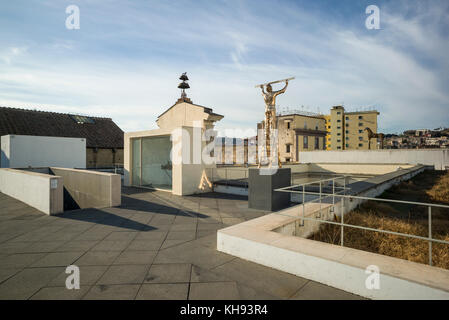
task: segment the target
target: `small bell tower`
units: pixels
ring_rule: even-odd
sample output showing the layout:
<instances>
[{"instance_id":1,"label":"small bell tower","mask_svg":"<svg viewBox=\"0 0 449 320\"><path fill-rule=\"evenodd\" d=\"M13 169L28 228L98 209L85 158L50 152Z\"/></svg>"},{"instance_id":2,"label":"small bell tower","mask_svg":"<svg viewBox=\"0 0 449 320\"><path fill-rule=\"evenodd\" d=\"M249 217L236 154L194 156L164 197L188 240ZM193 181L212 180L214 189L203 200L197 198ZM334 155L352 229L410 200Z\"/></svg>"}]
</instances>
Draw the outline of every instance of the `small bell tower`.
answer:
<instances>
[{"instance_id":1,"label":"small bell tower","mask_svg":"<svg viewBox=\"0 0 449 320\"><path fill-rule=\"evenodd\" d=\"M185 102L189 103L193 103L192 102L187 96L185 90L190 88L189 84L186 82L190 79L187 76L186 72L184 72L180 77L179 79L183 81L178 85L178 88L182 90L181 92L181 96L177 101L177 103Z\"/></svg>"}]
</instances>

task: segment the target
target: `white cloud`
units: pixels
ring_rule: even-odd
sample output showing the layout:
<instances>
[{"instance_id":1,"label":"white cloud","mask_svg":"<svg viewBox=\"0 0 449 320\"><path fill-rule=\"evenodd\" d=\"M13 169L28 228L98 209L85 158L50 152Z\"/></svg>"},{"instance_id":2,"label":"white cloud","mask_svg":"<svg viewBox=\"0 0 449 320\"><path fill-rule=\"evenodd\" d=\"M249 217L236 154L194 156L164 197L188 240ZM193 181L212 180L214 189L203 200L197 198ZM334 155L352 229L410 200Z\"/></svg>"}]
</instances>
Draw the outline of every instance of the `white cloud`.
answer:
<instances>
[{"instance_id":1,"label":"white cloud","mask_svg":"<svg viewBox=\"0 0 449 320\"><path fill-rule=\"evenodd\" d=\"M114 32L101 30L92 44L86 40L55 40L52 48L58 50L79 50L75 53L61 55L58 61L46 59L44 48L52 47L46 43L32 48L16 46L0 53L0 61L4 62L0 80L0 105L44 108L48 110L72 112L111 117L126 131L136 131L154 127L156 117L175 102L179 95L177 78L181 72L188 71L191 87L188 93L195 103L211 107L225 116L217 128L253 129L263 117L263 101L255 84L296 75L286 93L278 98L279 105L293 107L307 106L313 111L327 112L332 105L344 103L349 109L370 106L378 108L381 113L379 127L387 131L417 127L449 126L449 94L447 89L449 66L445 53L449 52L449 44L446 34L437 31L446 16L431 6L419 8L414 15L409 16L382 6L381 21L382 30L369 33L345 29L319 17L295 10L286 5L278 8L284 20L264 17L240 4L229 16L227 9L199 10L191 18L187 15L184 21L177 20L181 14L168 5L159 3L143 14L134 6L123 10L120 20L111 19L113 5L102 15L83 16L83 26L89 25L94 17L101 23L109 21L115 26ZM137 58L116 55L107 51L113 44L123 50L115 41L129 50L148 52ZM152 54L154 50L176 55L181 52L186 58L165 58L164 54ZM148 47L140 48L140 42L149 43ZM104 49L101 41L106 41ZM92 51L103 49L101 53Z\"/></svg>"},{"instance_id":2,"label":"white cloud","mask_svg":"<svg viewBox=\"0 0 449 320\"><path fill-rule=\"evenodd\" d=\"M8 47L1 51L0 52L0 60L4 62L5 64L10 65L16 57L23 55L27 52L28 48L26 47Z\"/></svg>"}]
</instances>

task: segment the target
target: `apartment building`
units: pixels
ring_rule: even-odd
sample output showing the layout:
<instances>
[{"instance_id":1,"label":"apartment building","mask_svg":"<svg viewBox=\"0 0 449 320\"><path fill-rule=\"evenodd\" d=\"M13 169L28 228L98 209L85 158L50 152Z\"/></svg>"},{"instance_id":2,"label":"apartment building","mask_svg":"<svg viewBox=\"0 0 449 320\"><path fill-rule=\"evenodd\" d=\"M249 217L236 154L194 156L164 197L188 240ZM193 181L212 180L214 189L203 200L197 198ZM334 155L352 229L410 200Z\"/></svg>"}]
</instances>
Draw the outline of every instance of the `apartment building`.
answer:
<instances>
[{"instance_id":1,"label":"apartment building","mask_svg":"<svg viewBox=\"0 0 449 320\"><path fill-rule=\"evenodd\" d=\"M278 124L279 154L281 162L296 162L299 158L299 153L302 151L325 150L326 141L325 140L327 132L326 133L325 119L321 115L308 112L303 114L298 113L282 115L277 116ZM263 122L258 124L258 129L263 128Z\"/></svg>"},{"instance_id":2,"label":"apartment building","mask_svg":"<svg viewBox=\"0 0 449 320\"><path fill-rule=\"evenodd\" d=\"M375 110L370 111L346 112L343 106L333 106L329 115L324 116L327 135L326 136L326 150L358 150L378 149L379 145L376 138L372 138L369 142L367 127L374 133L377 133L377 117L380 113Z\"/></svg>"}]
</instances>

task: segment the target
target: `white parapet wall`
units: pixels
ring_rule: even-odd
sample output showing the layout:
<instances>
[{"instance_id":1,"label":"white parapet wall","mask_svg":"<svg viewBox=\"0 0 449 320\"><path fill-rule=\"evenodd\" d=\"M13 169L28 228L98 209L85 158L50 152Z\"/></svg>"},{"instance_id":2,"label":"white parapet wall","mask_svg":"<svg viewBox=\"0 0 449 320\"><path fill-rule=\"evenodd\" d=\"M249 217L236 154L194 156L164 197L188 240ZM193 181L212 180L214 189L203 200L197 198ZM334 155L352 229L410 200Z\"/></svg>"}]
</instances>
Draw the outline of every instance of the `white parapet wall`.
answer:
<instances>
[{"instance_id":1,"label":"white parapet wall","mask_svg":"<svg viewBox=\"0 0 449 320\"><path fill-rule=\"evenodd\" d=\"M49 137L43 136L9 135L1 136L1 168L8 168L44 167L55 166L69 168L86 168L86 139L82 138Z\"/></svg>"},{"instance_id":2,"label":"white parapet wall","mask_svg":"<svg viewBox=\"0 0 449 320\"><path fill-rule=\"evenodd\" d=\"M281 221L289 214L284 211L284 215L272 214L217 231L217 249L222 252L289 273L368 298L373 299L449 299L449 274L448 270L372 253L282 234L267 230ZM380 274L372 276L372 270L378 270ZM373 283L370 280L376 278Z\"/></svg>"},{"instance_id":3,"label":"white parapet wall","mask_svg":"<svg viewBox=\"0 0 449 320\"><path fill-rule=\"evenodd\" d=\"M64 187L65 189L80 208L101 208L121 205L121 178L119 174L106 173L96 171L72 169L64 168L50 167L50 171L54 174L63 178Z\"/></svg>"},{"instance_id":4,"label":"white parapet wall","mask_svg":"<svg viewBox=\"0 0 449 320\"><path fill-rule=\"evenodd\" d=\"M217 250L228 254L286 272L371 299L449 299L449 270L439 268L387 256L302 238L309 235L319 228L320 223L308 220L300 227L301 217L316 217L321 210L320 218L326 220L326 216L340 215L342 211L348 212L361 202L355 199L342 205L338 200L334 206L330 203L307 203L289 208L238 224L217 231ZM425 166L417 166L393 172L367 180L372 186L358 195L369 197L376 197L386 189L423 171ZM371 271L378 267L379 288L366 285L374 277Z\"/></svg>"},{"instance_id":5,"label":"white parapet wall","mask_svg":"<svg viewBox=\"0 0 449 320\"><path fill-rule=\"evenodd\" d=\"M449 167L449 149L386 149L384 150L354 150L332 151L313 151L301 152L299 156L300 163L329 163L360 164L420 164L432 166L437 170L444 170Z\"/></svg>"},{"instance_id":6,"label":"white parapet wall","mask_svg":"<svg viewBox=\"0 0 449 320\"><path fill-rule=\"evenodd\" d=\"M4 168L0 170L0 192L17 199L45 213L50 215L59 213L63 211L63 182L62 177L28 171Z\"/></svg>"}]
</instances>

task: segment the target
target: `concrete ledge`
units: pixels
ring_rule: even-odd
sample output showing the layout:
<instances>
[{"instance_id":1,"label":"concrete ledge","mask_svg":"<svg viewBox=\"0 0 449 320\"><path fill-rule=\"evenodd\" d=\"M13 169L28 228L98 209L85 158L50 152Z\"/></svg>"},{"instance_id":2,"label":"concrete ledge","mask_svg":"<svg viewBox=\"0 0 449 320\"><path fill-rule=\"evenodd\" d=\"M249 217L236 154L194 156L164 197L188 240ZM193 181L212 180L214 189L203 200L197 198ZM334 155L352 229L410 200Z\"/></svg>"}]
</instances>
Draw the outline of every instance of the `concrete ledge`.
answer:
<instances>
[{"instance_id":1,"label":"concrete ledge","mask_svg":"<svg viewBox=\"0 0 449 320\"><path fill-rule=\"evenodd\" d=\"M306 236L318 228L320 223L313 221L305 221L305 226L299 227L300 218L303 214L307 217L317 214L320 209L320 203L307 203L303 205L295 206L217 231L217 250L254 262L315 281L365 297L375 299L449 299L449 270L429 266L400 259L297 237L296 234ZM374 177L377 181L371 187L362 189L361 196L375 197L396 183L410 178L425 169L424 165L391 173L382 177ZM376 265L380 270L380 289L368 290L364 284L368 276L365 272L366 268L371 265ZM341 209L340 202L336 202L332 212L332 204L326 203L321 203L322 219L326 219L334 214L341 215ZM345 203L344 211L349 212L362 201L357 199Z\"/></svg>"},{"instance_id":2,"label":"concrete ledge","mask_svg":"<svg viewBox=\"0 0 449 320\"><path fill-rule=\"evenodd\" d=\"M0 170L0 192L17 199L49 215L56 214L63 211L63 181L62 177L28 171L9 169L5 168Z\"/></svg>"},{"instance_id":3,"label":"concrete ledge","mask_svg":"<svg viewBox=\"0 0 449 320\"><path fill-rule=\"evenodd\" d=\"M121 204L121 180L120 175L116 174L86 170L71 169L52 167L50 169L54 174L62 177L65 189L80 208L100 208L118 206Z\"/></svg>"},{"instance_id":4,"label":"concrete ledge","mask_svg":"<svg viewBox=\"0 0 449 320\"><path fill-rule=\"evenodd\" d=\"M449 299L449 271L444 269L354 249L287 235L271 231L298 219L298 213L294 214L291 207L279 213L274 213L217 231L217 250L229 254L279 270L312 280L365 297L375 299ZM377 265L380 270L380 290L370 290L365 287L365 282L368 276L365 272L366 268L371 265ZM312 205L306 204L306 216L317 210L316 204Z\"/></svg>"},{"instance_id":5,"label":"concrete ledge","mask_svg":"<svg viewBox=\"0 0 449 320\"><path fill-rule=\"evenodd\" d=\"M349 164L372 163L370 164L381 163L386 164L401 163L431 165L437 170L445 170L445 168L449 167L449 149L385 149L383 150L352 150L330 151L314 151L302 152L300 158L300 163L344 163Z\"/></svg>"}]
</instances>

